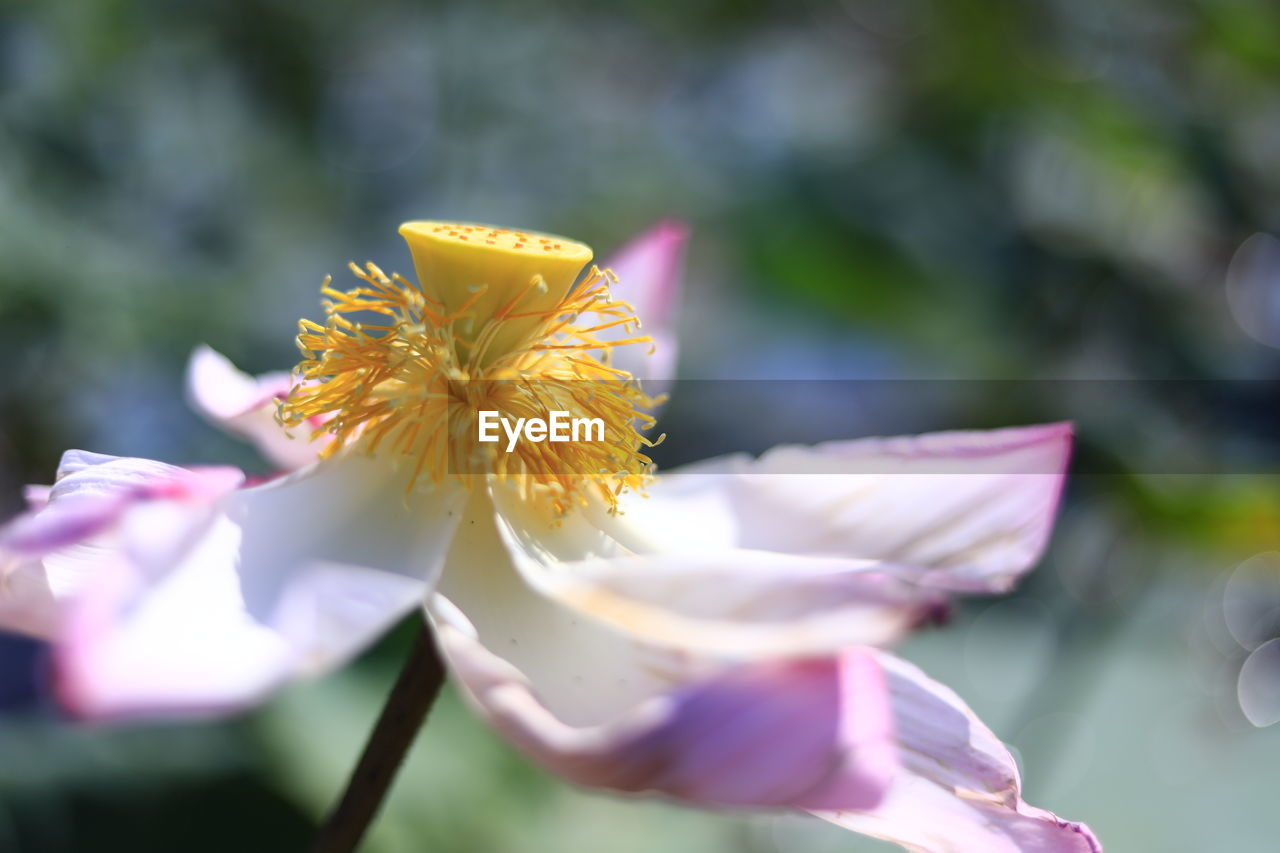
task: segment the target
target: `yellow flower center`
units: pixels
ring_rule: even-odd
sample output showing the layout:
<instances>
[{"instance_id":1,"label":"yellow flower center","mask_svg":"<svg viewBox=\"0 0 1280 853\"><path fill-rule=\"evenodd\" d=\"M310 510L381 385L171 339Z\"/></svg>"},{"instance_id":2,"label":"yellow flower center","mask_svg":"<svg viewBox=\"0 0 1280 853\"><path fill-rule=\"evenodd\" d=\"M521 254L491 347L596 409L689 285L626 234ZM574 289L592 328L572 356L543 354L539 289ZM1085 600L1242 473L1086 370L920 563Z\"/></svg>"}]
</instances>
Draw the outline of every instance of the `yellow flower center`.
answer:
<instances>
[{"instance_id":1,"label":"yellow flower center","mask_svg":"<svg viewBox=\"0 0 1280 853\"><path fill-rule=\"evenodd\" d=\"M298 345L303 354L291 393L281 406L280 417L286 426L312 425L315 436L331 435L325 456L347 447L388 456L412 467L409 489L418 481L493 475L514 481L527 499L547 504L559 515L596 493L613 509L622 490L644 486L652 465L644 450L656 444L642 434L654 421L648 413L659 401L645 395L635 378L609 365L612 347L648 343L630 306L611 297L612 273L593 266L579 279L593 252L586 245L550 235L465 224L410 222L399 229L409 245L419 281L415 284L398 275L387 276L373 263L350 269L363 283L345 292L323 284L325 325L301 319ZM603 440L541 441L479 442L480 412L495 412L499 420L581 418L603 423Z\"/></svg>"}]
</instances>

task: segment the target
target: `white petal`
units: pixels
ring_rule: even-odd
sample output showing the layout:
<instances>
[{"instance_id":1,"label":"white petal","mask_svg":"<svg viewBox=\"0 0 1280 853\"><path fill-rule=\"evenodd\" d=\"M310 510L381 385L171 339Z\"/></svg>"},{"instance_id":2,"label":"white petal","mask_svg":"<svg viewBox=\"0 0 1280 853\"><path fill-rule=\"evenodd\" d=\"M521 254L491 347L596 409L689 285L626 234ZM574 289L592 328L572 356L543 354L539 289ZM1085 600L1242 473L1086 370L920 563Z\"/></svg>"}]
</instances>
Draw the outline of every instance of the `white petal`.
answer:
<instances>
[{"instance_id":1,"label":"white petal","mask_svg":"<svg viewBox=\"0 0 1280 853\"><path fill-rule=\"evenodd\" d=\"M868 650L851 649L833 657L779 661L732 669L668 648L651 647L585 618L533 589L509 561L498 539L493 509L479 492L470 505L430 609L445 656L469 699L495 728L546 767L577 783L625 791L654 791L705 804L816 807L820 804L877 804L896 767L884 681ZM555 534L551 549L566 547L565 538Z\"/></svg>"},{"instance_id":2,"label":"white petal","mask_svg":"<svg viewBox=\"0 0 1280 853\"><path fill-rule=\"evenodd\" d=\"M129 560L125 567L101 573L70 610L63 640L56 649L57 690L70 711L89 717L230 710L256 701L292 677L322 673L348 660L419 602L438 572L459 517L460 493L452 483L404 495L404 478L383 461L349 455L268 484L230 494L201 524L183 524L174 507L160 501L129 510L121 534Z\"/></svg>"},{"instance_id":3,"label":"white petal","mask_svg":"<svg viewBox=\"0 0 1280 853\"><path fill-rule=\"evenodd\" d=\"M682 665L676 654L653 651L545 596L516 571L499 536L494 508L484 490L475 489L436 590L462 612L481 641L539 685L552 712L571 724L587 724L601 721L679 681ZM572 660L566 660L566 649L575 651Z\"/></svg>"},{"instance_id":4,"label":"white petal","mask_svg":"<svg viewBox=\"0 0 1280 853\"><path fill-rule=\"evenodd\" d=\"M311 441L306 434L291 435L276 419L276 402L290 392L291 380L287 372L274 372L253 377L238 370L226 357L206 346L201 346L194 351L188 364L187 379L188 395L193 408L216 425L253 443L265 457L285 470L293 470L315 462L324 444Z\"/></svg>"}]
</instances>

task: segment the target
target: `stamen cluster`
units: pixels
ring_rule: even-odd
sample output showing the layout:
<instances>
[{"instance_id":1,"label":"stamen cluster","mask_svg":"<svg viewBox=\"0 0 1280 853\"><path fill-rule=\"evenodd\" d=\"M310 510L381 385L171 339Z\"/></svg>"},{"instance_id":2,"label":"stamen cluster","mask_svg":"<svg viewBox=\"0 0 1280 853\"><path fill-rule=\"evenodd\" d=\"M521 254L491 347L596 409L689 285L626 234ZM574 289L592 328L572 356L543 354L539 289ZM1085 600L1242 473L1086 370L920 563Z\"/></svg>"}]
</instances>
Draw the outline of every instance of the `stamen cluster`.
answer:
<instances>
[{"instance_id":1,"label":"stamen cluster","mask_svg":"<svg viewBox=\"0 0 1280 853\"><path fill-rule=\"evenodd\" d=\"M332 436L324 455L350 450L389 456L412 467L407 489L425 480L493 475L514 481L526 499L546 503L560 516L595 493L613 510L623 490L643 488L653 465L645 450L663 440L650 441L643 432L654 424L650 412L660 401L646 395L630 374L609 365L612 347L650 343L650 338L634 334L640 326L632 308L609 294L613 273L595 267L552 308L529 309L529 302L546 303L547 284L538 275L487 316L477 316L473 308L487 291L487 285L472 285L469 297L453 311L419 285L370 265L349 267L363 284L345 291L323 284L325 324L301 320L297 342L304 358L295 369L295 383L278 416L286 426L311 426L314 434ZM604 442L525 443L509 454L477 439L477 412L494 409L506 418L546 418L555 410L604 421ZM628 334L620 340L603 340L600 333L620 327ZM517 343L495 352L495 340L510 341L512 329L520 330Z\"/></svg>"}]
</instances>

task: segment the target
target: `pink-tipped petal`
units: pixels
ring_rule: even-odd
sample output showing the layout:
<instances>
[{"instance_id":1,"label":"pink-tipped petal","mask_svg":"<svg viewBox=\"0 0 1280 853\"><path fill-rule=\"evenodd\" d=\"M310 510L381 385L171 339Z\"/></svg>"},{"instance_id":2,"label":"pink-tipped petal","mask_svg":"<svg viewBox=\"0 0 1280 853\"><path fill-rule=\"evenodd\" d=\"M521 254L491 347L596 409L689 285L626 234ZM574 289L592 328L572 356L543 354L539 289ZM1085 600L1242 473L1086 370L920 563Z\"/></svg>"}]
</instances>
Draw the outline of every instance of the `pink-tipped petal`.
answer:
<instances>
[{"instance_id":1,"label":"pink-tipped petal","mask_svg":"<svg viewBox=\"0 0 1280 853\"><path fill-rule=\"evenodd\" d=\"M682 222L668 220L659 223L635 238L603 263L619 277L612 293L633 305L642 324L641 333L653 338L653 351L650 355L648 345L630 345L614 349L612 359L613 365L632 374L655 390L674 376L677 353L675 326L682 280L681 269L684 249L690 231ZM619 328L605 333L614 339L623 337L625 333Z\"/></svg>"},{"instance_id":2,"label":"pink-tipped petal","mask_svg":"<svg viewBox=\"0 0 1280 853\"><path fill-rule=\"evenodd\" d=\"M644 644L579 615L529 586L497 545L492 510L472 501L430 610L444 655L468 698L497 730L541 764L577 784L629 792L654 792L701 804L743 806L870 807L879 802L897 767L883 676L870 650L853 648L828 657L772 661L733 668L704 657Z\"/></svg>"},{"instance_id":3,"label":"pink-tipped petal","mask_svg":"<svg viewBox=\"0 0 1280 853\"><path fill-rule=\"evenodd\" d=\"M894 842L919 853L1101 853L1102 846L1086 825L1067 821L1022 801L1017 766L1006 748L953 692L925 676L918 668L883 653L876 653L888 679L896 731L902 752L903 772L895 779L882 803L871 809L815 812L821 817L855 831Z\"/></svg>"},{"instance_id":4,"label":"pink-tipped petal","mask_svg":"<svg viewBox=\"0 0 1280 853\"><path fill-rule=\"evenodd\" d=\"M309 440L308 435L291 435L276 419L276 403L288 395L291 385L290 375L284 372L273 372L254 377L240 371L224 356L205 345L193 351L187 367L187 390L192 407L212 423L251 442L269 460L284 470L294 470L315 462L323 445Z\"/></svg>"},{"instance_id":5,"label":"pink-tipped petal","mask_svg":"<svg viewBox=\"0 0 1280 853\"><path fill-rule=\"evenodd\" d=\"M130 508L119 525L122 559L98 572L67 610L55 653L55 686L62 703L73 713L90 718L224 712L254 703L292 678L323 673L346 661L416 605L436 575L458 519L459 494L452 485L405 494L403 475L375 460L355 456L336 459L281 480L229 494L205 516L190 523L167 502L158 501Z\"/></svg>"},{"instance_id":6,"label":"pink-tipped petal","mask_svg":"<svg viewBox=\"0 0 1280 853\"><path fill-rule=\"evenodd\" d=\"M1043 426L832 443L815 448L812 453L781 447L765 455L756 471L761 487L740 496L741 519L747 545L803 553L843 553L890 561L916 569L914 580L929 586L968 592L1005 592L1039 559L1049 539L1065 479L1074 434L1070 423ZM826 485L828 471L838 482L846 471L862 482ZM818 519L803 530L797 524L804 518Z\"/></svg>"},{"instance_id":7,"label":"pink-tipped petal","mask_svg":"<svg viewBox=\"0 0 1280 853\"><path fill-rule=\"evenodd\" d=\"M111 526L128 507L138 502L162 498L194 500L215 498L239 486L244 480L242 472L228 467L185 469L152 460L121 457L72 450L64 453L54 486L50 487L42 503L0 528L0 553L41 556L60 548L82 542Z\"/></svg>"},{"instance_id":8,"label":"pink-tipped petal","mask_svg":"<svg viewBox=\"0 0 1280 853\"><path fill-rule=\"evenodd\" d=\"M242 473L233 468L184 469L146 459L123 458L72 450L64 454L56 482L32 508L0 528L0 629L48 637L55 631L62 605L79 592L86 578L103 567L118 562L120 548L115 529L131 507L162 499L197 514L244 481Z\"/></svg>"},{"instance_id":9,"label":"pink-tipped petal","mask_svg":"<svg viewBox=\"0 0 1280 853\"><path fill-rule=\"evenodd\" d=\"M983 593L1007 591L1041 556L1052 529L1073 441L1070 423L1043 426L832 442L811 447L776 447L755 461L733 456L716 465L704 465L668 474L650 489L650 499L633 501L626 508L638 523L679 533L660 547L708 550L731 547L822 557L847 557L894 564L898 578L929 589Z\"/></svg>"}]
</instances>

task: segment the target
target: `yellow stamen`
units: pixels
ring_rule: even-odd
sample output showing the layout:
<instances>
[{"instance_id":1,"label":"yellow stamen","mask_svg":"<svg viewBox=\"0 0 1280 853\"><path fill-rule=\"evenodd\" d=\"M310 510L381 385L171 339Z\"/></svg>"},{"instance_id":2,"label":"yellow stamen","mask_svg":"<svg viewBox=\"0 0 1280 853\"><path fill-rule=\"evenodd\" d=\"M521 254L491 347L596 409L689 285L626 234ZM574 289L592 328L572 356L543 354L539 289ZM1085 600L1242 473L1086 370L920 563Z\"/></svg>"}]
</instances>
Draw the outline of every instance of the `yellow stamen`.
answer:
<instances>
[{"instance_id":1,"label":"yellow stamen","mask_svg":"<svg viewBox=\"0 0 1280 853\"><path fill-rule=\"evenodd\" d=\"M593 267L574 285L593 253L585 245L549 235L449 223L412 222L400 228L412 253L420 284L385 274L373 264L350 267L363 284L343 292L323 283L325 325L301 319L297 341L304 358L295 370L295 384L279 415L287 426L309 425L333 438L326 455L347 447L400 459L411 467L410 488L423 477L434 481L494 474L514 480L523 495L563 514L595 494L615 509L622 490L643 488L652 465L644 450L655 444L642 434L654 422L648 413L659 401L647 396L629 374L607 364L613 346L652 342L647 336L606 343L597 334L615 327L639 328L633 310L608 292L613 273ZM488 410L507 418L548 418L551 412L564 411L572 418L599 418L604 424L604 441L519 442L511 454L499 444L478 442L478 412ZM370 324L356 321L361 313L379 318Z\"/></svg>"}]
</instances>

